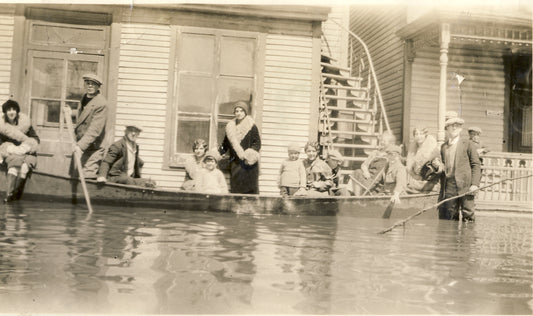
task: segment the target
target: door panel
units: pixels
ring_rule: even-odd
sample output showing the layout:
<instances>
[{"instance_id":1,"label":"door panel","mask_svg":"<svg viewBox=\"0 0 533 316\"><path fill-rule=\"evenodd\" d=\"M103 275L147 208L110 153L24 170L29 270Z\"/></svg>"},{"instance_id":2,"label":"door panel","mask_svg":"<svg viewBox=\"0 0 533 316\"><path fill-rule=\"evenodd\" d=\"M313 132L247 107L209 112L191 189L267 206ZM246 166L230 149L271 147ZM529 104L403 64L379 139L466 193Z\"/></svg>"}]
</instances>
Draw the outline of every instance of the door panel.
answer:
<instances>
[{"instance_id":1,"label":"door panel","mask_svg":"<svg viewBox=\"0 0 533 316\"><path fill-rule=\"evenodd\" d=\"M64 122L62 107L68 104L73 110L72 122L76 122L77 112L84 90L82 77L85 73L94 72L101 76L103 75L103 56L29 50L28 53L27 102L30 106L29 111L33 125L41 140L38 156L38 170L60 174L67 174L71 156L71 147L70 138Z\"/></svg>"}]
</instances>

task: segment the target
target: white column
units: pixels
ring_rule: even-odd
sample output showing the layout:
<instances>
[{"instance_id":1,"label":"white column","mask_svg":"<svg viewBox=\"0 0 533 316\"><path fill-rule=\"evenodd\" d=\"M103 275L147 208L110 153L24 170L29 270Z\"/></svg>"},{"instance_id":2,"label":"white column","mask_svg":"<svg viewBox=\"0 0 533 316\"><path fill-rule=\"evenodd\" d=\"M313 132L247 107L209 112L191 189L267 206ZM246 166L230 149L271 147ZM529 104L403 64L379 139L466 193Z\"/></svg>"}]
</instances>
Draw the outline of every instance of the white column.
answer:
<instances>
[{"instance_id":1,"label":"white column","mask_svg":"<svg viewBox=\"0 0 533 316\"><path fill-rule=\"evenodd\" d=\"M437 140L439 143L443 143L445 138L445 121L446 105L447 73L448 55L448 51L450 39L450 28L448 23L442 23L440 27L440 71L439 93L438 116L438 129Z\"/></svg>"}]
</instances>

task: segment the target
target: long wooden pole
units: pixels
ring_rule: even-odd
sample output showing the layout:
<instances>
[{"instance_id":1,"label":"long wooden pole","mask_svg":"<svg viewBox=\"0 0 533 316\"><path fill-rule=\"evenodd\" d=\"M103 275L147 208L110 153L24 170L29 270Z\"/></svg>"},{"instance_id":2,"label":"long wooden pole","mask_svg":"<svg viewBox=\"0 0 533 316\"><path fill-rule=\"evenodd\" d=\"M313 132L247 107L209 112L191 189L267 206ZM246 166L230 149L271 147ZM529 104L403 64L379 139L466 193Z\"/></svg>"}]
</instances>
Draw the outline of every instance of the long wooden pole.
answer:
<instances>
[{"instance_id":1,"label":"long wooden pole","mask_svg":"<svg viewBox=\"0 0 533 316\"><path fill-rule=\"evenodd\" d=\"M89 192L88 192L82 166L81 159L78 152L74 150L72 156L75 161L83 191L86 202L89 212L89 213L93 213L92 205L91 204ZM72 119L70 115L66 109L64 109L64 114L67 127L70 138L73 145L76 144L75 135L73 127Z\"/></svg>"},{"instance_id":2,"label":"long wooden pole","mask_svg":"<svg viewBox=\"0 0 533 316\"><path fill-rule=\"evenodd\" d=\"M528 175L512 178L508 178L479 188L473 191L466 192L466 193L451 197L443 200L429 207L423 209L413 214L406 218L395 223L395 224L388 228L379 232L379 234L383 234L388 232L397 227L404 224L415 217L435 208L444 203L448 201L462 197L498 184L508 181L514 181L519 179L526 178L533 176L533 173Z\"/></svg>"}]
</instances>

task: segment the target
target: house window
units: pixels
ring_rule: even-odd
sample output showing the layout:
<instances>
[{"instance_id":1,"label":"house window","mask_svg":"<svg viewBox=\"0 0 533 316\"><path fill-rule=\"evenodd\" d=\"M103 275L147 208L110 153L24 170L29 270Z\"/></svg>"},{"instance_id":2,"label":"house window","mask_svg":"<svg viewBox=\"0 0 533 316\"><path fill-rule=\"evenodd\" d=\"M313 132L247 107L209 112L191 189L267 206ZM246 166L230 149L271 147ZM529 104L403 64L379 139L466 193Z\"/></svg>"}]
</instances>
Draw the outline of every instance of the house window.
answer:
<instances>
[{"instance_id":1,"label":"house window","mask_svg":"<svg viewBox=\"0 0 533 316\"><path fill-rule=\"evenodd\" d=\"M195 139L202 138L208 141L210 148L223 142L225 124L233 118L232 105L239 100L253 101L256 82L257 56L257 37L255 33L201 29L181 29L178 33L176 51L176 71L175 94L172 114L173 122L170 140L171 144L170 166L181 166L184 162L185 156L192 154L192 145Z\"/></svg>"}]
</instances>

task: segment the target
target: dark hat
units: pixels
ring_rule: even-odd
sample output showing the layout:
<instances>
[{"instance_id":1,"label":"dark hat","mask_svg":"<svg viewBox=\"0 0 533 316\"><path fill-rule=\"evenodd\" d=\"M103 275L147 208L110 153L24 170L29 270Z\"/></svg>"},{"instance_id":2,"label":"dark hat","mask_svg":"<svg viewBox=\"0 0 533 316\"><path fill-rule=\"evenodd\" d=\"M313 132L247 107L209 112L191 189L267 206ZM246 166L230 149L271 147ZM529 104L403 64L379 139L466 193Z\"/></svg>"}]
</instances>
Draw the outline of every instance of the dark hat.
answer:
<instances>
[{"instance_id":1,"label":"dark hat","mask_svg":"<svg viewBox=\"0 0 533 316\"><path fill-rule=\"evenodd\" d=\"M83 75L83 80L86 81L92 81L96 83L101 86L102 84L102 80L98 75L90 73L91 74L87 74Z\"/></svg>"},{"instance_id":2,"label":"dark hat","mask_svg":"<svg viewBox=\"0 0 533 316\"><path fill-rule=\"evenodd\" d=\"M126 124L126 126L125 126L127 130L130 129L135 129L139 132L140 132L144 129L143 128L142 124L135 122L134 123Z\"/></svg>"},{"instance_id":3,"label":"dark hat","mask_svg":"<svg viewBox=\"0 0 533 316\"><path fill-rule=\"evenodd\" d=\"M250 114L250 109L249 104L245 101L237 101L233 106L233 112L235 112L235 109L239 107L240 108L244 110L244 111L247 115Z\"/></svg>"},{"instance_id":4,"label":"dark hat","mask_svg":"<svg viewBox=\"0 0 533 316\"><path fill-rule=\"evenodd\" d=\"M2 105L2 112L5 113L6 113L8 109L14 108L18 114L20 112L20 108L19 103L13 100L9 99Z\"/></svg>"}]
</instances>

